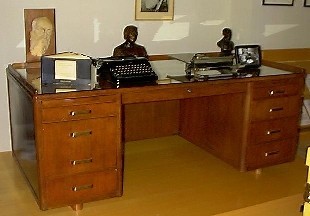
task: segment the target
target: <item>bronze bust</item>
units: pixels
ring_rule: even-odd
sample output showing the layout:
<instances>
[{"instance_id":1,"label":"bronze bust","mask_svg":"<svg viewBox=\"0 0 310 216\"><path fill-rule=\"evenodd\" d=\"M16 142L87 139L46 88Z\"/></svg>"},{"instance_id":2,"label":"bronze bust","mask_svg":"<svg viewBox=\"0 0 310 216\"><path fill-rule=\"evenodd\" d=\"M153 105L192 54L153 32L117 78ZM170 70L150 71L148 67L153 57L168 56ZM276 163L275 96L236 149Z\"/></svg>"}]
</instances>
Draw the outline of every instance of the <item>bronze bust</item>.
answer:
<instances>
[{"instance_id":1,"label":"bronze bust","mask_svg":"<svg viewBox=\"0 0 310 216\"><path fill-rule=\"evenodd\" d=\"M114 48L113 55L113 56L118 57L134 56L139 57L148 57L146 49L141 45L135 43L137 39L138 35L138 29L136 26L130 25L125 27L123 32L124 36L125 42Z\"/></svg>"},{"instance_id":2,"label":"bronze bust","mask_svg":"<svg viewBox=\"0 0 310 216\"><path fill-rule=\"evenodd\" d=\"M233 41L231 41L232 34L232 30L228 28L224 28L222 31L222 35L223 35L222 39L217 42L217 45L220 49L221 47L221 55L225 56L229 56L233 50L234 49L234 45Z\"/></svg>"}]
</instances>

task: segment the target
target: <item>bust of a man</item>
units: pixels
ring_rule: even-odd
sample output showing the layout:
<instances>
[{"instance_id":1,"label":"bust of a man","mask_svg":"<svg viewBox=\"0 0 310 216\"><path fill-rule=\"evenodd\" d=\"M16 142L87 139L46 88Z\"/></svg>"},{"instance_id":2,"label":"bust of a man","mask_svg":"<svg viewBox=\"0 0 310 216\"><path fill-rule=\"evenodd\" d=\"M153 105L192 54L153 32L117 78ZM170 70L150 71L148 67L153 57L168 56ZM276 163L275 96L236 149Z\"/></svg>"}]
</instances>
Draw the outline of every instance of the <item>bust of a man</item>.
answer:
<instances>
[{"instance_id":1,"label":"bust of a man","mask_svg":"<svg viewBox=\"0 0 310 216\"><path fill-rule=\"evenodd\" d=\"M231 42L232 33L231 29L227 28L224 28L222 31L222 33L223 37L217 42L217 46L221 49L221 54L225 56L229 56L233 50L234 48L234 44L232 40Z\"/></svg>"},{"instance_id":2,"label":"bust of a man","mask_svg":"<svg viewBox=\"0 0 310 216\"><path fill-rule=\"evenodd\" d=\"M142 46L138 44L135 43L137 39L138 35L138 30L136 26L130 25L125 27L123 33L125 41L125 42L115 48L114 47L113 56L120 57L131 56L144 57L148 57L146 49Z\"/></svg>"},{"instance_id":3,"label":"bust of a man","mask_svg":"<svg viewBox=\"0 0 310 216\"><path fill-rule=\"evenodd\" d=\"M30 34L30 53L34 56L42 56L47 50L50 44L51 34L52 36L53 30L53 25L51 21L46 17L37 17L39 18L35 18L32 22L32 28Z\"/></svg>"}]
</instances>

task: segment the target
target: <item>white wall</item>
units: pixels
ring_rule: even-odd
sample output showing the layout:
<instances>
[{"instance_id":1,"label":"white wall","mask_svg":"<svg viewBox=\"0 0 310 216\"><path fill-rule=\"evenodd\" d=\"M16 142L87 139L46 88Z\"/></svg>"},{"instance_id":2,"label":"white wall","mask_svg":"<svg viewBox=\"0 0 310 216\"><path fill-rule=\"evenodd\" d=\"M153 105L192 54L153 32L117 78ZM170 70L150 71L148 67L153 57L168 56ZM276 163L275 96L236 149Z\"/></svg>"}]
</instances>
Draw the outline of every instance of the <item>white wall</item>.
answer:
<instances>
[{"instance_id":1,"label":"white wall","mask_svg":"<svg viewBox=\"0 0 310 216\"><path fill-rule=\"evenodd\" d=\"M134 0L94 0L90 1L80 0L29 0L25 1L15 0L0 0L1 4L0 13L2 18L0 22L1 35L0 42L1 51L0 60L1 71L0 76L0 151L10 151L10 143L7 92L5 69L8 63L25 61L24 29L23 10L33 8L56 8L56 47L58 52L65 51L75 51L96 57L109 56L115 46L123 42L122 33L123 27L129 24L136 24L139 28L139 34L138 43L145 45L149 54L163 54L170 53L216 51L216 41L220 39L222 28L227 26L233 29L233 41L237 44L251 43L262 45L263 49L276 48L291 48L310 47L310 33L309 29L310 9L302 7L302 0L295 0L294 7L272 6L261 6L261 0L195 0L191 1L185 0L175 0L175 21L134 21Z\"/></svg>"}]
</instances>

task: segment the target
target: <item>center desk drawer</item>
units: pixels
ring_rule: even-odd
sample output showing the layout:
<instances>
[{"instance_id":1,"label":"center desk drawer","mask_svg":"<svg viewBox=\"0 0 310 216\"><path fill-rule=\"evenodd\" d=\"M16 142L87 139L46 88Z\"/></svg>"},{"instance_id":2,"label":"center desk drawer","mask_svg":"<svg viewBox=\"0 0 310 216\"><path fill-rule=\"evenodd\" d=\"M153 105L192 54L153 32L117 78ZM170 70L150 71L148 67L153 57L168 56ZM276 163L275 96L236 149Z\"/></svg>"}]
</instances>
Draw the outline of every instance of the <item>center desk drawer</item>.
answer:
<instances>
[{"instance_id":1,"label":"center desk drawer","mask_svg":"<svg viewBox=\"0 0 310 216\"><path fill-rule=\"evenodd\" d=\"M66 121L93 118L111 116L115 116L119 115L120 109L120 103L115 96L105 96L104 99L106 100L96 101L90 101L84 105L83 103L79 105L78 103L82 99L73 99L66 102L64 106L59 106L47 108L42 109L42 119L43 123L53 122Z\"/></svg>"},{"instance_id":2,"label":"center desk drawer","mask_svg":"<svg viewBox=\"0 0 310 216\"><path fill-rule=\"evenodd\" d=\"M84 172L103 170L109 168L117 168L117 159L120 155L120 137L118 131L118 124L115 118L111 117L103 118L75 121L56 123L43 124L43 144L41 148L44 151L41 159L43 166L48 168L43 170L44 176L51 177L69 175Z\"/></svg>"},{"instance_id":3,"label":"center desk drawer","mask_svg":"<svg viewBox=\"0 0 310 216\"><path fill-rule=\"evenodd\" d=\"M127 92L122 94L122 103L127 104L132 103L147 102L168 100L181 99L197 97L209 96L242 92L246 92L246 83L226 83L219 81L213 81L211 82L205 82L189 84L169 84L169 87L165 86L161 86L164 88L142 89L138 91Z\"/></svg>"},{"instance_id":4,"label":"center desk drawer","mask_svg":"<svg viewBox=\"0 0 310 216\"><path fill-rule=\"evenodd\" d=\"M292 116L299 116L300 112L301 112L300 108L301 98L300 96L292 96L288 97L284 97L276 98L261 100L252 101L251 106L251 111L252 121L257 121L264 120L273 119Z\"/></svg>"}]
</instances>

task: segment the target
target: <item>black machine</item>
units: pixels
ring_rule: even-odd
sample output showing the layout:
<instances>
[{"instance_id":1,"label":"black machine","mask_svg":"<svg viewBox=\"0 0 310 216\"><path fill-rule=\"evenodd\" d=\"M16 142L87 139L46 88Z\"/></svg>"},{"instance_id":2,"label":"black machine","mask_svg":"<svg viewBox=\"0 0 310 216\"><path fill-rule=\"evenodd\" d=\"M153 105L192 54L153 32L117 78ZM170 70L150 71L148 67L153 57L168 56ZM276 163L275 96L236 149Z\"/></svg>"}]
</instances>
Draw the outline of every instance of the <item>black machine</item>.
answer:
<instances>
[{"instance_id":1,"label":"black machine","mask_svg":"<svg viewBox=\"0 0 310 216\"><path fill-rule=\"evenodd\" d=\"M105 58L101 58L93 60L93 64L97 67L97 73L100 78L108 81L112 83L116 88L122 87L148 85L156 84L158 77L156 73L153 70L147 58L141 57L109 57Z\"/></svg>"}]
</instances>

